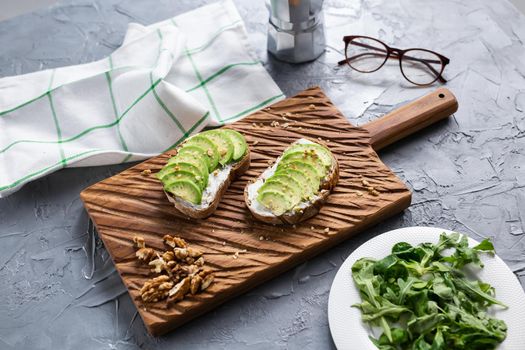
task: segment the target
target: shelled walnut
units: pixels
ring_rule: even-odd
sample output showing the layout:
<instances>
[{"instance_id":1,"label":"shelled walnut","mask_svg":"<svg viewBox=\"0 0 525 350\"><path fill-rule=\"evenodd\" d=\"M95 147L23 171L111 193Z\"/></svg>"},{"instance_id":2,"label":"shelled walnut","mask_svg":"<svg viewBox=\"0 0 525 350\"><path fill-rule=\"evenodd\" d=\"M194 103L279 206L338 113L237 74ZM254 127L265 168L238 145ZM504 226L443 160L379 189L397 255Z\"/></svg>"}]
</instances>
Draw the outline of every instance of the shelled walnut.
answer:
<instances>
[{"instance_id":1,"label":"shelled walnut","mask_svg":"<svg viewBox=\"0 0 525 350\"><path fill-rule=\"evenodd\" d=\"M145 242L144 238L139 236L135 236L133 239L133 241L136 247L139 248L145 248Z\"/></svg>"},{"instance_id":2,"label":"shelled walnut","mask_svg":"<svg viewBox=\"0 0 525 350\"><path fill-rule=\"evenodd\" d=\"M181 268L182 272L186 274L187 275L191 276L196 274L200 271L200 267L194 264L192 265L185 266Z\"/></svg>"},{"instance_id":3,"label":"shelled walnut","mask_svg":"<svg viewBox=\"0 0 525 350\"><path fill-rule=\"evenodd\" d=\"M155 252L152 248L148 248L144 247L145 248L141 248L136 251L136 257L140 260L148 263L156 256Z\"/></svg>"},{"instance_id":4,"label":"shelled walnut","mask_svg":"<svg viewBox=\"0 0 525 350\"><path fill-rule=\"evenodd\" d=\"M161 257L157 257L159 258L150 261L148 265L153 266L152 270L151 271L156 273L160 273L163 271L167 271L167 265L165 260Z\"/></svg>"},{"instance_id":5,"label":"shelled walnut","mask_svg":"<svg viewBox=\"0 0 525 350\"><path fill-rule=\"evenodd\" d=\"M191 294L196 294L200 289L202 283L202 279L199 275L191 276L190 289Z\"/></svg>"},{"instance_id":6,"label":"shelled walnut","mask_svg":"<svg viewBox=\"0 0 525 350\"><path fill-rule=\"evenodd\" d=\"M202 256L198 258L194 263L194 265L202 267L204 264L204 259Z\"/></svg>"},{"instance_id":7,"label":"shelled walnut","mask_svg":"<svg viewBox=\"0 0 525 350\"><path fill-rule=\"evenodd\" d=\"M184 261L188 256L188 250L185 248L174 248L174 251L173 249L176 258L179 260Z\"/></svg>"},{"instance_id":8,"label":"shelled walnut","mask_svg":"<svg viewBox=\"0 0 525 350\"><path fill-rule=\"evenodd\" d=\"M173 261L175 257L174 252L170 251L167 251L162 254L162 258L167 262L169 261Z\"/></svg>"},{"instance_id":9,"label":"shelled walnut","mask_svg":"<svg viewBox=\"0 0 525 350\"><path fill-rule=\"evenodd\" d=\"M196 249L195 249L188 247L187 250L189 256L193 258L200 258L198 257L202 256L202 252Z\"/></svg>"},{"instance_id":10,"label":"shelled walnut","mask_svg":"<svg viewBox=\"0 0 525 350\"><path fill-rule=\"evenodd\" d=\"M173 287L173 283L167 275L161 275L145 282L143 286L140 291L141 296L144 302L156 302L165 298L168 296L170 291Z\"/></svg>"},{"instance_id":11,"label":"shelled walnut","mask_svg":"<svg viewBox=\"0 0 525 350\"><path fill-rule=\"evenodd\" d=\"M203 275L205 276L200 278L203 278L202 283L200 287L201 287L201 291L203 291L207 289L210 286L214 279L214 275L210 273L211 274Z\"/></svg>"},{"instance_id":12,"label":"shelled walnut","mask_svg":"<svg viewBox=\"0 0 525 350\"><path fill-rule=\"evenodd\" d=\"M163 237L164 243L165 243L173 248L177 247L182 248L186 248L187 245L184 239L178 237L174 237L170 235L166 235Z\"/></svg>"},{"instance_id":13,"label":"shelled walnut","mask_svg":"<svg viewBox=\"0 0 525 350\"><path fill-rule=\"evenodd\" d=\"M168 235L163 236L163 242L172 248L161 252L155 251L154 249L146 247L145 240L141 237L137 236L133 238L134 245L137 249L136 254L137 258L151 267L151 272L158 274L158 276L145 282L140 291L143 302L156 302L167 298L168 303L176 302L182 300L187 295L193 295L199 292L206 290L214 280L214 275L208 270L204 268L205 264L205 260L201 251L197 249L189 247L185 240L179 237Z\"/></svg>"},{"instance_id":14,"label":"shelled walnut","mask_svg":"<svg viewBox=\"0 0 525 350\"><path fill-rule=\"evenodd\" d=\"M169 299L168 301L169 303L182 300L186 294L190 291L190 277L186 277L176 285L172 288L169 291L168 296L169 294Z\"/></svg>"}]
</instances>

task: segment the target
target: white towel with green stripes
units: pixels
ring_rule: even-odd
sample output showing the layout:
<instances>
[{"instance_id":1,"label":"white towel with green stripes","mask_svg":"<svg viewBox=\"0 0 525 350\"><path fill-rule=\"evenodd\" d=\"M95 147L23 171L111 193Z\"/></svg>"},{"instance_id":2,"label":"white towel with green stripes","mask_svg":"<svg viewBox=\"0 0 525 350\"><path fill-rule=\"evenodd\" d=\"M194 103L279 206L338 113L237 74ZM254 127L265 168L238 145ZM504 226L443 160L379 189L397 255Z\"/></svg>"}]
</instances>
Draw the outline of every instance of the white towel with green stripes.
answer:
<instances>
[{"instance_id":1,"label":"white towel with green stripes","mask_svg":"<svg viewBox=\"0 0 525 350\"><path fill-rule=\"evenodd\" d=\"M265 70L249 46L243 23L231 0L224 0L189 12L147 27L130 23L122 46L105 59L91 63L48 70L0 79L0 197L4 197L18 190L26 183L65 167L104 165L141 160L158 154L177 145L189 135L207 126L216 126L232 122L283 98L282 92Z\"/></svg>"}]
</instances>

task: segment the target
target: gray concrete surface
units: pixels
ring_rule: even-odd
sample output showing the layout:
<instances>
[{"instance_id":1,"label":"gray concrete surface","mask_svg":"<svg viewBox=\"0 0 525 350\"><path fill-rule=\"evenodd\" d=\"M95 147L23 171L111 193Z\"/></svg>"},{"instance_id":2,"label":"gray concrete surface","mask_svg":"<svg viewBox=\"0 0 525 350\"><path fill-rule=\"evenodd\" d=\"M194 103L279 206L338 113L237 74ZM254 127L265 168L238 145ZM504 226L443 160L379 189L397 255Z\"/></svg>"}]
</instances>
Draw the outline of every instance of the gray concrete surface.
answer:
<instances>
[{"instance_id":1,"label":"gray concrete surface","mask_svg":"<svg viewBox=\"0 0 525 350\"><path fill-rule=\"evenodd\" d=\"M460 108L454 117L384 150L380 157L414 190L413 203L409 209L333 249L197 319L164 337L154 338L148 336L101 242L97 238L93 245L87 232L87 218L78 196L82 189L129 166L123 165L64 170L32 183L0 203L0 349L7 349L257 349L333 349L326 313L330 285L339 266L356 247L381 232L404 226L426 225L458 230L478 239L492 236L499 254L525 283L525 90L525 18L506 0L420 2L416 0L326 1L327 53L315 62L296 66L280 63L266 56L265 46L267 14L263 2L239 1L237 5L247 25L251 40L269 71L288 96L311 85L320 85L353 123L364 123L430 90L413 87L404 82L395 63L374 74L366 75L335 67L344 34L359 33L378 37L397 47L419 46L437 50L450 57L452 62L445 73L450 82L446 85L459 98ZM151 23L196 7L206 2L187 0L98 1L64 0L55 6L0 23L0 77L95 60L107 55L119 46L129 22ZM83 277L90 268L91 252L95 268L94 277L89 280Z\"/></svg>"},{"instance_id":2,"label":"gray concrete surface","mask_svg":"<svg viewBox=\"0 0 525 350\"><path fill-rule=\"evenodd\" d=\"M0 21L21 15L25 13L31 12L37 9L52 5L57 0L19 0L15 1L9 0L0 0Z\"/></svg>"},{"instance_id":3,"label":"gray concrete surface","mask_svg":"<svg viewBox=\"0 0 525 350\"><path fill-rule=\"evenodd\" d=\"M511 1L516 7L519 10L523 13L525 13L525 1L523 0L511 0Z\"/></svg>"}]
</instances>

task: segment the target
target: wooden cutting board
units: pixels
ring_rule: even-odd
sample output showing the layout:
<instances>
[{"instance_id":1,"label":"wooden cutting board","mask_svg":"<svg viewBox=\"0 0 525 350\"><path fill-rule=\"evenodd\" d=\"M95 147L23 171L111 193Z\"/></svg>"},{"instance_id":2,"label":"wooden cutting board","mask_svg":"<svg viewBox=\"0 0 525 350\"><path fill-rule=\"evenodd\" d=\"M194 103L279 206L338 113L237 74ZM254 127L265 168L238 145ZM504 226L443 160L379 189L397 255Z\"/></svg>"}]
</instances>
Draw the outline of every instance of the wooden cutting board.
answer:
<instances>
[{"instance_id":1,"label":"wooden cutting board","mask_svg":"<svg viewBox=\"0 0 525 350\"><path fill-rule=\"evenodd\" d=\"M166 198L161 185L152 174L146 177L140 173L148 168L154 173L161 169L170 156L170 152L151 159L89 187L81 193L81 198L102 239L148 330L153 335L160 335L214 308L225 301L234 297L312 257L367 228L407 208L411 200L411 194L405 185L379 158L375 151L436 121L447 117L457 110L457 103L452 93L445 89L438 90L362 127L352 126L319 88L311 88L228 126L241 132L245 135L250 146L252 159L250 170L231 185L215 213L207 219L192 222L180 216ZM243 191L248 181L255 178L295 140L302 137L322 140L332 150L340 165L340 181L318 215L296 226L274 226L255 221L244 204ZM165 234L180 235L194 247L204 252L207 265L215 272L215 282L203 293L191 296L169 307L163 301L145 306L140 298L139 291L145 281L152 277L148 269L136 260L132 240L135 235L143 236L148 246L161 250L165 249L161 239Z\"/></svg>"}]
</instances>

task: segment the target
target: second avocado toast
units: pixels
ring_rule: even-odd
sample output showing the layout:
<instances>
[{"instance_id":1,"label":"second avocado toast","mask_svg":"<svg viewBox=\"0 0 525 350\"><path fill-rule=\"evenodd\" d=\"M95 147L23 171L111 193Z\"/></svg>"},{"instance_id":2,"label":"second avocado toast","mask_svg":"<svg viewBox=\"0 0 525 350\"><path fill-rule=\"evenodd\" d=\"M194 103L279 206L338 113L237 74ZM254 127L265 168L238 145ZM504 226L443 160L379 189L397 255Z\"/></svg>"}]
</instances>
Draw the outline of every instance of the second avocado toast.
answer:
<instances>
[{"instance_id":1,"label":"second avocado toast","mask_svg":"<svg viewBox=\"0 0 525 350\"><path fill-rule=\"evenodd\" d=\"M236 131L229 129L217 129L200 133L189 138L177 150L177 154L173 156L156 176L162 182L166 196L170 202L174 204L175 208L188 217L195 219L201 219L209 216L214 212L231 181L242 174L250 167L250 150L243 135Z\"/></svg>"},{"instance_id":2,"label":"second avocado toast","mask_svg":"<svg viewBox=\"0 0 525 350\"><path fill-rule=\"evenodd\" d=\"M324 146L307 139L302 138L292 143L276 161L274 165L266 169L254 182L247 185L245 189L245 201L249 209L256 218L264 222L275 224L294 224L305 220L317 214L331 191L338 181L339 173L338 162L329 149Z\"/></svg>"}]
</instances>

